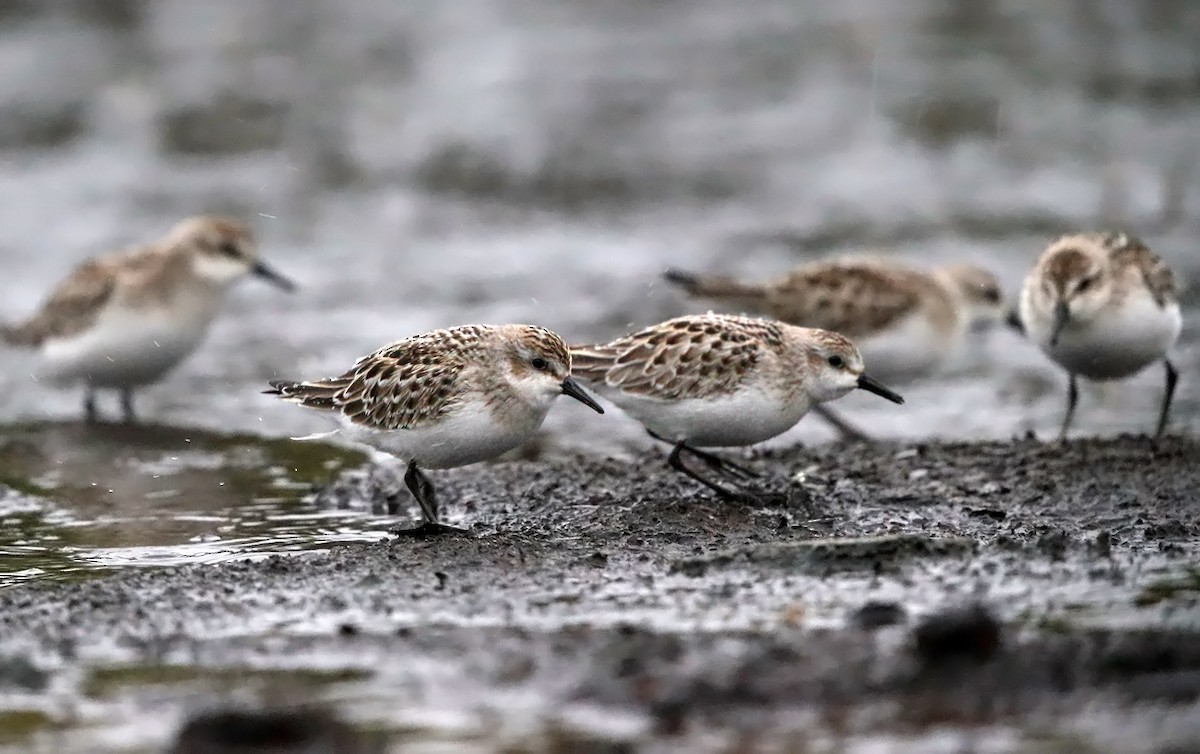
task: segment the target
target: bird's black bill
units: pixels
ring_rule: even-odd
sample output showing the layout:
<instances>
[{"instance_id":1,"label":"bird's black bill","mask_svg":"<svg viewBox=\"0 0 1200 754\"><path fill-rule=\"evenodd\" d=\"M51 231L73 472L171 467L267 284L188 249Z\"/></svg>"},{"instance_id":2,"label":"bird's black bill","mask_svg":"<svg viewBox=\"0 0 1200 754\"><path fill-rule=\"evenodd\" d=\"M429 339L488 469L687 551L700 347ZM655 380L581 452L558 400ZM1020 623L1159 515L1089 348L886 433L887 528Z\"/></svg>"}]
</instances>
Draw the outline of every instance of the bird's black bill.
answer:
<instances>
[{"instance_id":1,"label":"bird's black bill","mask_svg":"<svg viewBox=\"0 0 1200 754\"><path fill-rule=\"evenodd\" d=\"M901 396L867 375L863 374L858 377L857 384L858 388L871 392L897 404L903 404L905 399Z\"/></svg>"},{"instance_id":2,"label":"bird's black bill","mask_svg":"<svg viewBox=\"0 0 1200 754\"><path fill-rule=\"evenodd\" d=\"M1005 319L1005 324L1012 330L1022 335L1025 335L1025 330L1024 325L1020 317L1019 312L1016 308L1012 308L1008 312Z\"/></svg>"},{"instance_id":3,"label":"bird's black bill","mask_svg":"<svg viewBox=\"0 0 1200 754\"><path fill-rule=\"evenodd\" d=\"M1054 308L1052 326L1049 341L1050 346L1056 346L1060 338L1062 332L1070 320L1070 311L1066 302L1059 301Z\"/></svg>"},{"instance_id":4,"label":"bird's black bill","mask_svg":"<svg viewBox=\"0 0 1200 754\"><path fill-rule=\"evenodd\" d=\"M581 402L598 413L603 414L604 410L573 378L568 377L561 382L562 393L571 397Z\"/></svg>"},{"instance_id":5,"label":"bird's black bill","mask_svg":"<svg viewBox=\"0 0 1200 754\"><path fill-rule=\"evenodd\" d=\"M255 263L251 270L251 274L264 280L278 287L287 292L292 292L296 289L296 285L289 279L285 277L260 261Z\"/></svg>"}]
</instances>

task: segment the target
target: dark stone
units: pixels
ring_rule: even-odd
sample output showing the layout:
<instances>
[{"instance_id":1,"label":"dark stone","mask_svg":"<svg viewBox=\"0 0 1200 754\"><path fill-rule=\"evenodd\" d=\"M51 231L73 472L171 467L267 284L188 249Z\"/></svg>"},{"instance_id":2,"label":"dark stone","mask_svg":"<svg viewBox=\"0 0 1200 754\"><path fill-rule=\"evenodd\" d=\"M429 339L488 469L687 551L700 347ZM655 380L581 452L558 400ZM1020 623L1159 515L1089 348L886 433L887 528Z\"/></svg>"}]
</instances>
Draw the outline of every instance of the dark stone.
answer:
<instances>
[{"instance_id":1,"label":"dark stone","mask_svg":"<svg viewBox=\"0 0 1200 754\"><path fill-rule=\"evenodd\" d=\"M0 149L44 149L60 147L72 142L84 132L86 125L86 108L82 102L17 102L0 106Z\"/></svg>"},{"instance_id":2,"label":"dark stone","mask_svg":"<svg viewBox=\"0 0 1200 754\"><path fill-rule=\"evenodd\" d=\"M11 656L9 657L0 657L0 688L7 687L20 689L33 692L41 692L46 688L49 682L49 675L35 665L27 658L20 656Z\"/></svg>"},{"instance_id":3,"label":"dark stone","mask_svg":"<svg viewBox=\"0 0 1200 754\"><path fill-rule=\"evenodd\" d=\"M1160 522L1147 525L1144 530L1144 536L1149 540L1160 540L1183 539L1190 537L1193 533L1191 528L1177 519L1170 518Z\"/></svg>"},{"instance_id":4,"label":"dark stone","mask_svg":"<svg viewBox=\"0 0 1200 754\"><path fill-rule=\"evenodd\" d=\"M983 606L973 605L968 607L941 612L928 617L919 624L914 631L915 650L919 658L928 665L959 661L985 662L996 654L1002 644L1002 630L999 621Z\"/></svg>"},{"instance_id":5,"label":"dark stone","mask_svg":"<svg viewBox=\"0 0 1200 754\"><path fill-rule=\"evenodd\" d=\"M1007 517L1007 512L1003 510L990 508L966 508L967 515L974 518L986 518L995 521L1004 521Z\"/></svg>"},{"instance_id":6,"label":"dark stone","mask_svg":"<svg viewBox=\"0 0 1200 754\"><path fill-rule=\"evenodd\" d=\"M220 710L199 714L185 723L171 749L171 754L231 754L238 752L270 751L274 754L315 754L319 753L360 754L379 750L354 729L323 711L299 709L250 711Z\"/></svg>"},{"instance_id":7,"label":"dark stone","mask_svg":"<svg viewBox=\"0 0 1200 754\"><path fill-rule=\"evenodd\" d=\"M964 94L959 96L936 98L923 97L908 102L897 108L891 115L905 134L931 148L946 148L961 140L972 138L994 140L999 134L1002 125L998 122L999 102L990 96L972 96Z\"/></svg>"},{"instance_id":8,"label":"dark stone","mask_svg":"<svg viewBox=\"0 0 1200 754\"><path fill-rule=\"evenodd\" d=\"M906 612L902 606L893 602L870 601L865 604L854 613L853 618L854 623L861 629L870 631L902 623L906 617Z\"/></svg>"},{"instance_id":9,"label":"dark stone","mask_svg":"<svg viewBox=\"0 0 1200 754\"><path fill-rule=\"evenodd\" d=\"M185 155L210 155L233 154L278 148L283 144L288 107L283 103L222 93L208 102L183 105L162 115L157 124L160 150L168 154Z\"/></svg>"}]
</instances>

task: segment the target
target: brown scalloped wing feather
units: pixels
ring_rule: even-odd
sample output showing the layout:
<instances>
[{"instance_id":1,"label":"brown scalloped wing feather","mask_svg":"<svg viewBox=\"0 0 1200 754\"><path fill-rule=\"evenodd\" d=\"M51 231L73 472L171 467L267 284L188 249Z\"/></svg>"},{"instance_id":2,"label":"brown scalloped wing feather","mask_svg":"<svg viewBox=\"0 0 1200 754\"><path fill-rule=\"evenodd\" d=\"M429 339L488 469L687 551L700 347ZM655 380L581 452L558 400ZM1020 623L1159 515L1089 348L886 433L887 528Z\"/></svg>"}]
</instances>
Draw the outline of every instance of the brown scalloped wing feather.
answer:
<instances>
[{"instance_id":1,"label":"brown scalloped wing feather","mask_svg":"<svg viewBox=\"0 0 1200 754\"><path fill-rule=\"evenodd\" d=\"M87 330L121 286L128 300L144 303L163 295L148 295L149 291L161 286L163 276L177 271L183 257L163 253L155 246L143 246L85 261L73 270L49 295L35 315L22 324L9 329L11 339L20 339L24 344L36 346L48 339L69 337ZM170 294L165 288L161 294Z\"/></svg>"},{"instance_id":2,"label":"brown scalloped wing feather","mask_svg":"<svg viewBox=\"0 0 1200 754\"><path fill-rule=\"evenodd\" d=\"M78 267L51 292L37 313L20 325L10 329L10 339L25 345L38 346L49 339L73 336L91 327L104 306L111 298L116 287L116 273L112 264L103 260L89 260Z\"/></svg>"},{"instance_id":3,"label":"brown scalloped wing feather","mask_svg":"<svg viewBox=\"0 0 1200 754\"><path fill-rule=\"evenodd\" d=\"M700 316L675 319L602 345L582 348L573 353L574 372L591 382L603 383L627 393L667 400L708 397L733 393L760 359L762 346L777 347L782 337L779 327L771 323L747 318Z\"/></svg>"},{"instance_id":4,"label":"brown scalloped wing feather","mask_svg":"<svg viewBox=\"0 0 1200 754\"><path fill-rule=\"evenodd\" d=\"M462 356L446 348L446 341L426 334L390 344L359 360L350 370L338 377L294 384L283 389L283 395L309 407L340 411L356 424L386 430L412 429L433 423L459 405L464 390L459 377L466 364Z\"/></svg>"},{"instance_id":5,"label":"brown scalloped wing feather","mask_svg":"<svg viewBox=\"0 0 1200 754\"><path fill-rule=\"evenodd\" d=\"M1110 257L1115 268L1131 266L1139 272L1158 305L1163 308L1170 302L1175 300L1178 294L1176 281L1172 271L1164 261L1137 238L1124 234L1109 234L1105 239L1105 244L1110 250Z\"/></svg>"},{"instance_id":6,"label":"brown scalloped wing feather","mask_svg":"<svg viewBox=\"0 0 1200 754\"><path fill-rule=\"evenodd\" d=\"M887 327L920 308L922 288L931 284L919 271L867 263L830 262L807 266L796 270L772 288L769 312L776 318L789 324L835 331L852 338L876 332Z\"/></svg>"}]
</instances>

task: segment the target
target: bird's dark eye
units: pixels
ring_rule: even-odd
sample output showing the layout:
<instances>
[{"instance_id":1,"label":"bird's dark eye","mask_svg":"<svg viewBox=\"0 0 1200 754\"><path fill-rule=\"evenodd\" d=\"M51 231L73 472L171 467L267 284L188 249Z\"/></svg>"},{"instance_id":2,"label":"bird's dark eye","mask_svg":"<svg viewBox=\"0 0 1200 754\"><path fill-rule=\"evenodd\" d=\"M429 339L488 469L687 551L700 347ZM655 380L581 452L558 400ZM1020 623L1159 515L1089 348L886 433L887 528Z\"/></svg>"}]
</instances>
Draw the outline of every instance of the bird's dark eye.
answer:
<instances>
[{"instance_id":1,"label":"bird's dark eye","mask_svg":"<svg viewBox=\"0 0 1200 754\"><path fill-rule=\"evenodd\" d=\"M828 357L827 361L830 366L834 368L841 368L844 366L844 362L843 358L839 355L832 355Z\"/></svg>"},{"instance_id":2,"label":"bird's dark eye","mask_svg":"<svg viewBox=\"0 0 1200 754\"><path fill-rule=\"evenodd\" d=\"M1091 288L1095 281L1095 277L1089 277L1083 279L1078 285L1076 289L1077 293L1085 292Z\"/></svg>"},{"instance_id":3,"label":"bird's dark eye","mask_svg":"<svg viewBox=\"0 0 1200 754\"><path fill-rule=\"evenodd\" d=\"M987 303L998 304L1002 302L1002 295L999 289L995 288L987 288L984 293L984 299Z\"/></svg>"},{"instance_id":4,"label":"bird's dark eye","mask_svg":"<svg viewBox=\"0 0 1200 754\"><path fill-rule=\"evenodd\" d=\"M534 369L541 371L548 368L548 362L544 359L540 357L537 357L533 359L530 362Z\"/></svg>"},{"instance_id":5,"label":"bird's dark eye","mask_svg":"<svg viewBox=\"0 0 1200 754\"><path fill-rule=\"evenodd\" d=\"M218 250L222 255L233 258L240 257L241 253L240 249L234 244L230 242L223 242L218 246Z\"/></svg>"}]
</instances>

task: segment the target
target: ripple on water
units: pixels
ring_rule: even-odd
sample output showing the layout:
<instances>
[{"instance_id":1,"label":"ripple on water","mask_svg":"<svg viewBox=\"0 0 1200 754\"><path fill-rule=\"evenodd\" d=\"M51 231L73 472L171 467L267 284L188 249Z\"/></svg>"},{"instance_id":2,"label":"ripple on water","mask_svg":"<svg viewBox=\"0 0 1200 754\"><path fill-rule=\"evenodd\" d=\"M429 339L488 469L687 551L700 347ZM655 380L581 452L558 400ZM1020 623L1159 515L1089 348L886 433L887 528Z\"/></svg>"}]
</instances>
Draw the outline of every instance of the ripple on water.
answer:
<instances>
[{"instance_id":1,"label":"ripple on water","mask_svg":"<svg viewBox=\"0 0 1200 754\"><path fill-rule=\"evenodd\" d=\"M325 548L341 542L383 539L392 519L371 514L370 502L340 510L323 510L313 501L312 489L364 460L360 454L328 445L163 427L87 427L71 424L31 424L0 428L0 481L9 489L0 499L0 587L35 579L83 579L117 568L208 563Z\"/></svg>"}]
</instances>

